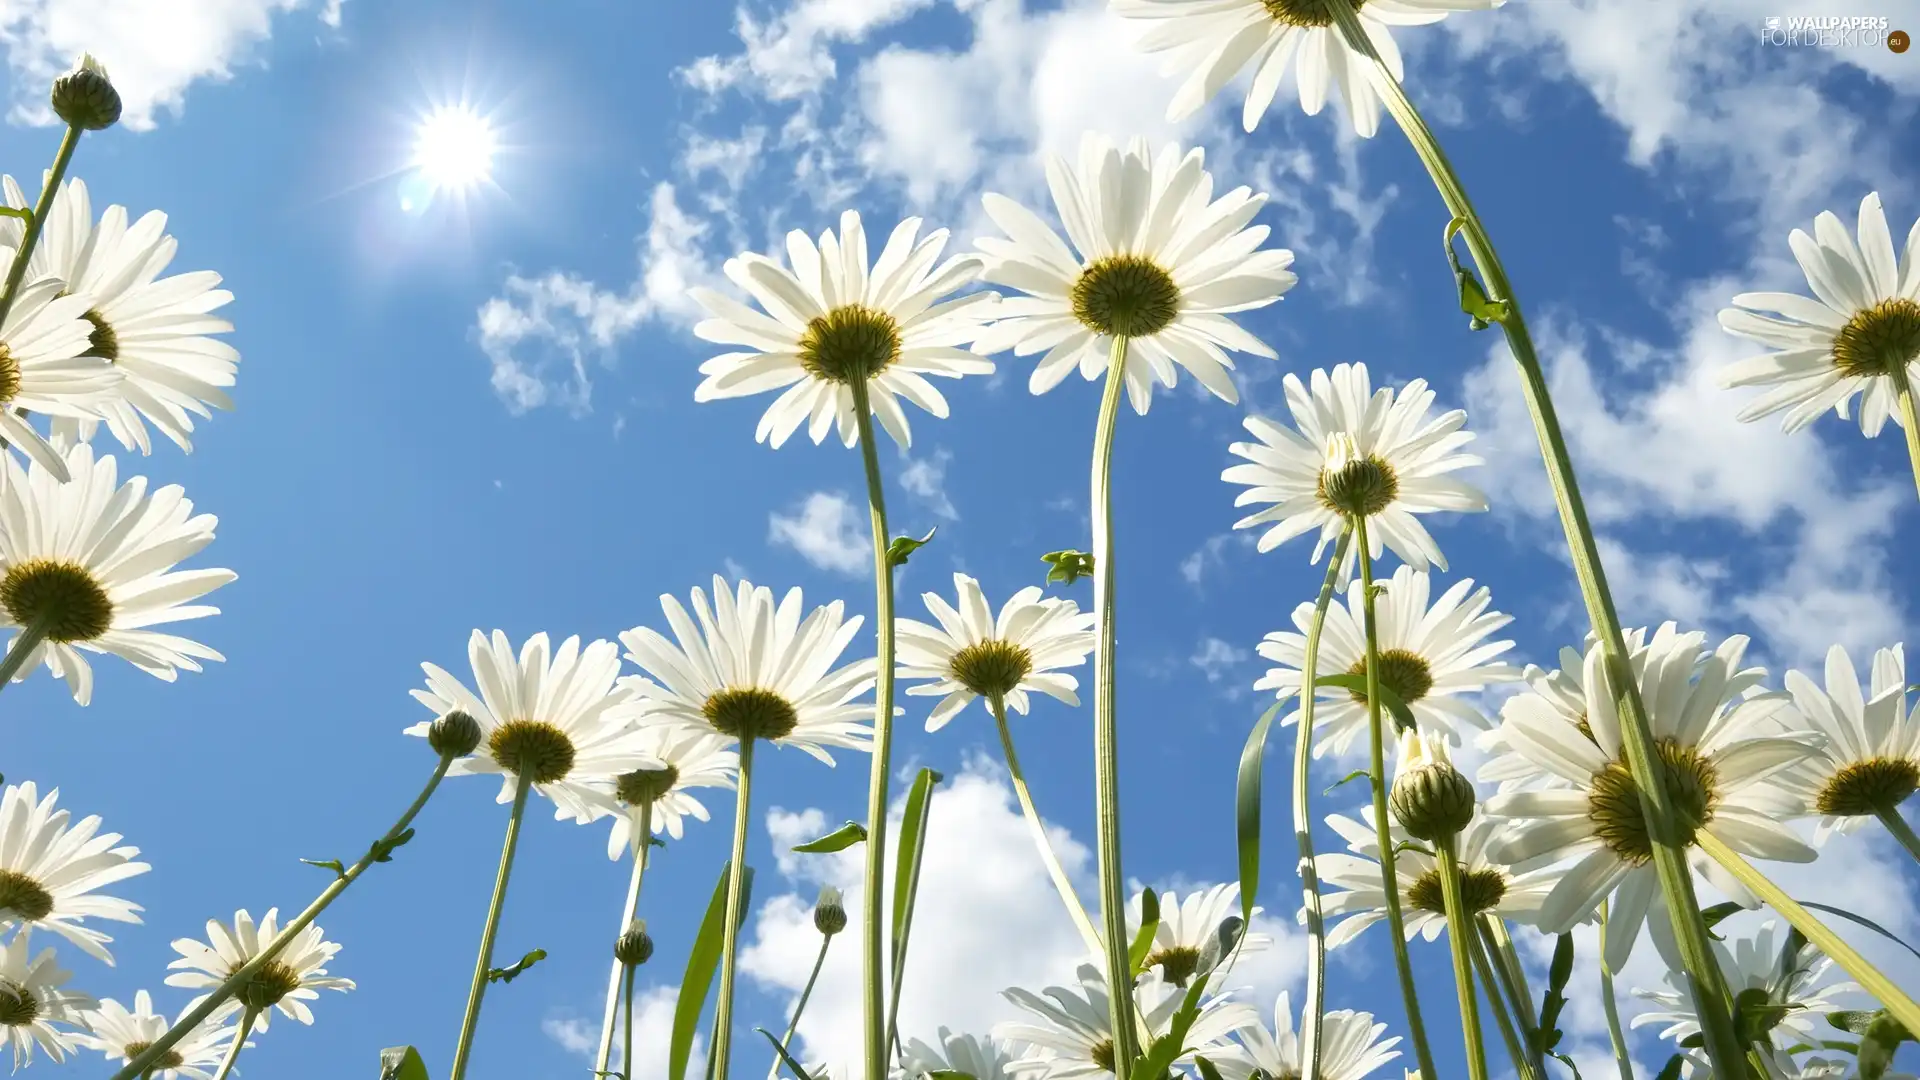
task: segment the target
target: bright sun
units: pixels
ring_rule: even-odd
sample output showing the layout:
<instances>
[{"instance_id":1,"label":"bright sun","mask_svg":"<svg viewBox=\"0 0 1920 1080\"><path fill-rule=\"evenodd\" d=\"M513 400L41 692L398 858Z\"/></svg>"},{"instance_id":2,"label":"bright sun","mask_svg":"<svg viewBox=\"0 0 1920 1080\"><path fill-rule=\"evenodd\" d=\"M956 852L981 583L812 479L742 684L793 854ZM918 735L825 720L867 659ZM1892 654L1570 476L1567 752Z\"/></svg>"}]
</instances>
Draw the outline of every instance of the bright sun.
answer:
<instances>
[{"instance_id":1,"label":"bright sun","mask_svg":"<svg viewBox=\"0 0 1920 1080\"><path fill-rule=\"evenodd\" d=\"M487 120L465 107L440 107L425 118L418 127L414 163L434 189L463 189L488 179L495 147L494 134Z\"/></svg>"}]
</instances>

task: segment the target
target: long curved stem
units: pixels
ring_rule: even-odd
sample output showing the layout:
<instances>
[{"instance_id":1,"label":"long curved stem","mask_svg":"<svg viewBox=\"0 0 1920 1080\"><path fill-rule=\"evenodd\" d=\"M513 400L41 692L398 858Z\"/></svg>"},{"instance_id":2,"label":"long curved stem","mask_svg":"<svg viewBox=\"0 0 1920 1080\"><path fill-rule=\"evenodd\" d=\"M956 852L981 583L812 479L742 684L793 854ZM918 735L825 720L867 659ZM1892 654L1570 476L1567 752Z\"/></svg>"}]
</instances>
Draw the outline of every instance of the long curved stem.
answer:
<instances>
[{"instance_id":1,"label":"long curved stem","mask_svg":"<svg viewBox=\"0 0 1920 1080\"><path fill-rule=\"evenodd\" d=\"M1511 1001L1522 1048L1534 1077L1545 1078L1544 1056L1537 1048L1535 1040L1538 1024L1531 1000L1531 992L1504 924L1498 917L1490 913L1483 913L1478 921L1476 961L1485 960L1488 967L1482 970L1483 980L1490 972L1507 999ZM1498 1002L1496 992L1490 987L1487 994Z\"/></svg>"},{"instance_id":2,"label":"long curved stem","mask_svg":"<svg viewBox=\"0 0 1920 1080\"><path fill-rule=\"evenodd\" d=\"M1471 932L1465 934L1473 963L1503 1039L1520 1080L1543 1080L1528 1049L1532 1034L1518 1028L1505 999L1513 994L1511 985L1500 979L1490 959L1484 934L1478 929L1477 925L1468 928ZM1456 933L1450 924L1449 935Z\"/></svg>"},{"instance_id":3,"label":"long curved stem","mask_svg":"<svg viewBox=\"0 0 1920 1080\"><path fill-rule=\"evenodd\" d=\"M876 600L877 663L873 746L869 789L865 873L863 885L863 947L865 1063L868 1080L882 1080L888 1075L885 996L886 964L883 949L887 809L892 735L895 659L894 578L889 550L890 538L867 384L856 379L851 387L867 486L873 547Z\"/></svg>"},{"instance_id":4,"label":"long curved stem","mask_svg":"<svg viewBox=\"0 0 1920 1080\"><path fill-rule=\"evenodd\" d=\"M1896 393L1897 403L1903 422L1903 429L1917 490L1920 490L1920 416L1916 416L1916 405L1909 372L1905 364L1896 365L1891 375Z\"/></svg>"},{"instance_id":5,"label":"long curved stem","mask_svg":"<svg viewBox=\"0 0 1920 1080\"><path fill-rule=\"evenodd\" d=\"M1744 858L1707 830L1701 829L1694 839L1698 846L1765 903L1779 913L1812 944L1823 952L1884 1006L1909 1031L1920 1031L1920 1006L1820 920L1813 916Z\"/></svg>"},{"instance_id":6,"label":"long curved stem","mask_svg":"<svg viewBox=\"0 0 1920 1080\"><path fill-rule=\"evenodd\" d=\"M833 935L823 934L821 944L808 979L804 986L781 1044L790 1054L792 1043L799 1023L824 964ZM776 1080L781 1063L777 1054L769 1069L767 1080Z\"/></svg>"},{"instance_id":7,"label":"long curved stem","mask_svg":"<svg viewBox=\"0 0 1920 1080\"><path fill-rule=\"evenodd\" d=\"M468 1063L491 967L491 960L527 801L532 789L532 774L519 774L496 879L483 932L480 949L450 1073L451 1080L463 1080Z\"/></svg>"},{"instance_id":8,"label":"long curved stem","mask_svg":"<svg viewBox=\"0 0 1920 1080\"><path fill-rule=\"evenodd\" d=\"M633 1061L633 1002L635 978L638 970L637 965L625 965L623 1017L623 1042L621 1062L621 1070L626 1080L634 1080L635 1076Z\"/></svg>"},{"instance_id":9,"label":"long curved stem","mask_svg":"<svg viewBox=\"0 0 1920 1080\"><path fill-rule=\"evenodd\" d=\"M22 240L9 267L3 290L0 294L0 323L4 323L15 301L33 252L37 245L83 130L76 126L68 126L37 202L24 230Z\"/></svg>"},{"instance_id":10,"label":"long curved stem","mask_svg":"<svg viewBox=\"0 0 1920 1080\"><path fill-rule=\"evenodd\" d=\"M1608 903L1603 900L1598 909L1598 934L1596 947L1599 963L1603 1009L1606 1017L1612 1051L1621 1080L1634 1080L1628 1043L1620 1021L1613 972L1606 960L1606 934L1608 922Z\"/></svg>"},{"instance_id":11,"label":"long curved stem","mask_svg":"<svg viewBox=\"0 0 1920 1080\"><path fill-rule=\"evenodd\" d=\"M1920 863L1920 839L1910 825L1904 820L1897 807L1882 808L1877 815L1886 828L1916 861Z\"/></svg>"},{"instance_id":12,"label":"long curved stem","mask_svg":"<svg viewBox=\"0 0 1920 1080\"><path fill-rule=\"evenodd\" d=\"M1135 1025L1121 860L1116 706L1115 581L1111 487L1112 458L1128 351L1128 339L1116 336L1111 350L1096 433L1091 472L1091 514L1097 642L1094 658L1094 705L1097 824L1097 854L1105 963L1109 992L1114 1080L1129 1080L1135 1057L1140 1053Z\"/></svg>"},{"instance_id":13,"label":"long curved stem","mask_svg":"<svg viewBox=\"0 0 1920 1080\"><path fill-rule=\"evenodd\" d=\"M1732 1026L1723 976L1711 951L1667 786L1662 782L1646 711L1633 675L1621 627L1545 375L1510 281L1461 181L1437 140L1362 28L1351 0L1333 0L1329 6L1348 47L1372 63L1368 76L1428 172L1452 217L1462 222L1468 249L1484 276L1489 296L1509 304L1501 325L1522 378L1523 394L1532 418L1587 613L1604 659L1609 682L1616 697L1625 756L1640 797L1653 849L1653 860L1702 1024L1707 1052L1717 1075L1735 1076L1744 1067L1742 1046Z\"/></svg>"},{"instance_id":14,"label":"long curved stem","mask_svg":"<svg viewBox=\"0 0 1920 1080\"><path fill-rule=\"evenodd\" d=\"M616 935L622 934L636 916L641 889L652 843L651 824L652 802L641 805L635 835L640 839L632 854L634 861ZM596 1059L595 1075L608 1071L610 1062L616 1010L620 997L621 978L625 966L617 958L613 961L603 1016L603 1024Z\"/></svg>"},{"instance_id":15,"label":"long curved stem","mask_svg":"<svg viewBox=\"0 0 1920 1080\"><path fill-rule=\"evenodd\" d=\"M722 944L720 977L715 1010L709 1073L716 1080L727 1080L729 1068L739 931L743 918L746 850L750 816L751 778L755 739L740 740L737 799Z\"/></svg>"},{"instance_id":16,"label":"long curved stem","mask_svg":"<svg viewBox=\"0 0 1920 1080\"><path fill-rule=\"evenodd\" d=\"M1397 878L1396 854L1390 828L1382 710L1379 689L1380 662L1374 592L1373 570L1366 516L1353 518L1361 575L1359 585L1363 590L1364 629L1370 748L1370 780L1387 920L1403 997L1408 1028L1422 1078L1438 1077L1422 1018L1406 939Z\"/></svg>"},{"instance_id":17,"label":"long curved stem","mask_svg":"<svg viewBox=\"0 0 1920 1080\"><path fill-rule=\"evenodd\" d=\"M989 695L988 704L996 721L1003 751L1013 788L1039 855L1066 909L1094 956L1103 955L1104 948L1100 937L1051 845L1021 768L1006 715L1004 701L997 695Z\"/></svg>"},{"instance_id":18,"label":"long curved stem","mask_svg":"<svg viewBox=\"0 0 1920 1080\"><path fill-rule=\"evenodd\" d=\"M1324 915L1312 831L1311 799L1311 756L1320 642L1328 609L1353 538L1351 527L1343 529L1338 539L1306 634L1293 779L1292 808L1296 840L1300 855L1299 872L1303 886L1307 932L1311 943L1308 954L1301 1040L1301 1076L1318 1077L1324 1017L1325 947Z\"/></svg>"},{"instance_id":19,"label":"long curved stem","mask_svg":"<svg viewBox=\"0 0 1920 1080\"><path fill-rule=\"evenodd\" d=\"M1459 1000L1468 1073L1471 1080L1488 1080L1483 1036L1479 1016L1479 999L1474 978L1472 943L1477 934L1472 917L1465 906L1454 839L1446 836L1435 844L1457 992Z\"/></svg>"},{"instance_id":20,"label":"long curved stem","mask_svg":"<svg viewBox=\"0 0 1920 1080\"><path fill-rule=\"evenodd\" d=\"M361 859L342 873L264 948L196 1006L183 1015L164 1033L114 1075L111 1080L133 1080L148 1070L176 1044L224 1004L263 967L272 962L286 946L372 865L384 856L390 857L394 840L408 833L411 822L424 807L444 777L453 760L452 756L442 756L426 785L399 819Z\"/></svg>"},{"instance_id":21,"label":"long curved stem","mask_svg":"<svg viewBox=\"0 0 1920 1080\"><path fill-rule=\"evenodd\" d=\"M23 627L0 663L0 692L12 683L16 675L36 649L46 639L51 623L51 618L41 618L33 621Z\"/></svg>"},{"instance_id":22,"label":"long curved stem","mask_svg":"<svg viewBox=\"0 0 1920 1080\"><path fill-rule=\"evenodd\" d=\"M216 1075L214 1080L225 1080L233 1068L247 1040L259 1011L248 1007L244 1013L231 1046Z\"/></svg>"}]
</instances>

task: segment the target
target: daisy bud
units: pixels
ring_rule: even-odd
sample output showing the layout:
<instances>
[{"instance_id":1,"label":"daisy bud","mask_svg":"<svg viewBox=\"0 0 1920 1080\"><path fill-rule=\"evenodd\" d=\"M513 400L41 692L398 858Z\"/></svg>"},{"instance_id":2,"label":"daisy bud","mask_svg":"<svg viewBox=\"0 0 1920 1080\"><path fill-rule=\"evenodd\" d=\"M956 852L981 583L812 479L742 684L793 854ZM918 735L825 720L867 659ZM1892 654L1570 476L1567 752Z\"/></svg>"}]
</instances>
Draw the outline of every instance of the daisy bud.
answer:
<instances>
[{"instance_id":1,"label":"daisy bud","mask_svg":"<svg viewBox=\"0 0 1920 1080\"><path fill-rule=\"evenodd\" d=\"M472 753L478 746L482 733L479 723L465 711L454 710L440 717L431 724L428 731L428 741L431 748L442 757L460 757Z\"/></svg>"},{"instance_id":2,"label":"daisy bud","mask_svg":"<svg viewBox=\"0 0 1920 1080\"><path fill-rule=\"evenodd\" d=\"M1476 797L1472 783L1452 766L1443 745L1429 740L1414 730L1401 734L1399 770L1390 792L1390 805L1394 816L1409 833L1418 839L1437 842L1453 838L1470 822L1475 811Z\"/></svg>"},{"instance_id":3,"label":"daisy bud","mask_svg":"<svg viewBox=\"0 0 1920 1080\"><path fill-rule=\"evenodd\" d=\"M848 921L847 913L844 907L840 890L832 887L824 887L821 891L813 916L816 929L825 936L830 937L841 932L846 928Z\"/></svg>"},{"instance_id":4,"label":"daisy bud","mask_svg":"<svg viewBox=\"0 0 1920 1080\"><path fill-rule=\"evenodd\" d=\"M654 947L652 940L646 931L644 920L635 920L617 940L614 949L615 958L622 964L629 967L644 964L653 955Z\"/></svg>"},{"instance_id":5,"label":"daisy bud","mask_svg":"<svg viewBox=\"0 0 1920 1080\"><path fill-rule=\"evenodd\" d=\"M51 106L60 119L71 126L85 130L102 130L115 124L121 116L122 103L105 70L90 54L83 54L74 69L55 79L50 96Z\"/></svg>"}]
</instances>

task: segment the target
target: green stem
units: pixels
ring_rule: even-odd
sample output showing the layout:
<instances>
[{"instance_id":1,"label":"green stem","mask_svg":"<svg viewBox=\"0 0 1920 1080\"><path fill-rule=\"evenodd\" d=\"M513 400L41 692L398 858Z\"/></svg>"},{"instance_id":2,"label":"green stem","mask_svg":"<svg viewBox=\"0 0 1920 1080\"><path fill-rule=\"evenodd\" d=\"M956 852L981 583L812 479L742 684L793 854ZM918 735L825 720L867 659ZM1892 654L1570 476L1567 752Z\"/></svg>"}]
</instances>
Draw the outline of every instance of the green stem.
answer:
<instances>
[{"instance_id":1,"label":"green stem","mask_svg":"<svg viewBox=\"0 0 1920 1080\"><path fill-rule=\"evenodd\" d=\"M357 862L343 872L263 949L238 969L200 1003L181 1017L163 1034L113 1076L111 1080L132 1080L154 1067L158 1060L223 1005L262 968L273 961L284 948L375 862L382 853L380 844L376 844ZM425 805L440 783L454 759L450 756L442 756L427 783L398 821L382 836L381 843L387 843L407 832L410 823Z\"/></svg>"},{"instance_id":2,"label":"green stem","mask_svg":"<svg viewBox=\"0 0 1920 1080\"><path fill-rule=\"evenodd\" d=\"M793 1041L799 1023L823 966L833 935L823 935L821 945L808 979L804 986L781 1044L791 1054ZM777 1054L768 1071L767 1080L776 1080L781 1063Z\"/></svg>"},{"instance_id":3,"label":"green stem","mask_svg":"<svg viewBox=\"0 0 1920 1080\"><path fill-rule=\"evenodd\" d=\"M1295 751L1292 802L1295 836L1300 855L1299 872L1303 883L1307 932L1310 937L1301 1038L1301 1076L1314 1077L1320 1075L1319 1060L1324 1023L1325 939L1323 908L1312 832L1311 795L1311 759L1320 641L1339 573L1354 537L1350 527L1341 530L1306 635L1300 696L1300 714Z\"/></svg>"},{"instance_id":4,"label":"green stem","mask_svg":"<svg viewBox=\"0 0 1920 1080\"><path fill-rule=\"evenodd\" d=\"M257 1017L259 1010L246 1009L231 1046L218 1071L214 1080L224 1080L232 1070L244 1046Z\"/></svg>"},{"instance_id":5,"label":"green stem","mask_svg":"<svg viewBox=\"0 0 1920 1080\"><path fill-rule=\"evenodd\" d=\"M1598 909L1599 922L1597 944L1601 984L1602 1002L1607 1022L1611 1046L1621 1080L1634 1080L1628 1041L1620 1021L1613 972L1606 961L1606 934L1608 922L1608 903L1603 900Z\"/></svg>"},{"instance_id":6,"label":"green stem","mask_svg":"<svg viewBox=\"0 0 1920 1080\"><path fill-rule=\"evenodd\" d=\"M1779 913L1812 944L1823 952L1851 976L1866 992L1874 997L1909 1031L1920 1032L1920 1006L1820 920L1814 917L1744 858L1707 830L1701 829L1694 839L1699 847L1763 901Z\"/></svg>"},{"instance_id":7,"label":"green stem","mask_svg":"<svg viewBox=\"0 0 1920 1080\"><path fill-rule=\"evenodd\" d=\"M639 843L633 854L633 866L620 920L616 929L616 936L623 934L635 917L651 846L651 817L653 804L649 802L640 807L637 828ZM620 995L620 980L625 966L617 958L613 961L603 1015L603 1024L596 1060L596 1075L609 1069L616 1010Z\"/></svg>"},{"instance_id":8,"label":"green stem","mask_svg":"<svg viewBox=\"0 0 1920 1080\"><path fill-rule=\"evenodd\" d=\"M1522 1045L1535 1076L1545 1078L1544 1056L1536 1047L1535 1034L1538 1030L1538 1023L1531 999L1531 991L1511 939L1502 920L1491 913L1485 913L1479 918L1476 939L1488 962L1489 967L1508 999L1512 1001Z\"/></svg>"},{"instance_id":9,"label":"green stem","mask_svg":"<svg viewBox=\"0 0 1920 1080\"><path fill-rule=\"evenodd\" d=\"M1916 861L1920 863L1920 838L1901 816L1897 806L1888 806L1877 811L1877 815L1886 828Z\"/></svg>"},{"instance_id":10,"label":"green stem","mask_svg":"<svg viewBox=\"0 0 1920 1080\"><path fill-rule=\"evenodd\" d=\"M717 1080L727 1080L729 1066L739 932L743 918L747 839L749 830L751 779L755 739L748 738L740 741L737 799L722 946L720 978L713 1025L710 1075Z\"/></svg>"},{"instance_id":11,"label":"green stem","mask_svg":"<svg viewBox=\"0 0 1920 1080\"><path fill-rule=\"evenodd\" d=\"M637 965L625 966L623 1017L623 1041L621 1063L622 1072L626 1080L634 1080L635 1074L633 1062L633 1000L635 979L637 974Z\"/></svg>"},{"instance_id":12,"label":"green stem","mask_svg":"<svg viewBox=\"0 0 1920 1080\"><path fill-rule=\"evenodd\" d=\"M868 803L865 877L863 884L863 961L866 1076L873 1078L886 1078L888 1057L885 1024L884 890L887 819L895 671L894 577L888 550L890 539L867 383L856 379L851 387L867 486L874 557L877 651L874 732Z\"/></svg>"},{"instance_id":13,"label":"green stem","mask_svg":"<svg viewBox=\"0 0 1920 1080\"><path fill-rule=\"evenodd\" d=\"M1478 997L1474 981L1472 941L1476 934L1472 916L1465 907L1454 838L1444 837L1435 843L1443 899L1463 1028L1464 1045L1470 1080L1487 1080L1484 1040L1479 1018Z\"/></svg>"},{"instance_id":14,"label":"green stem","mask_svg":"<svg viewBox=\"0 0 1920 1080\"><path fill-rule=\"evenodd\" d=\"M1896 392L1898 407L1904 423L1903 430L1917 489L1920 489L1920 417L1916 417L1916 408L1910 375L1905 364L1895 365L1891 376Z\"/></svg>"},{"instance_id":15,"label":"green stem","mask_svg":"<svg viewBox=\"0 0 1920 1080\"><path fill-rule=\"evenodd\" d=\"M1605 662L1609 685L1616 696L1625 756L1640 797L1653 850L1652 857L1694 997L1699 1003L1706 1048L1716 1075L1736 1076L1743 1067L1743 1050L1725 1006L1725 986L1702 919L1669 791L1663 781L1644 705L1628 657L1620 624L1545 375L1512 287L1478 214L1439 142L1365 34L1350 0L1337 0L1329 6L1349 48L1372 62L1378 93L1427 170L1451 215L1465 224L1462 233L1492 297L1510 306L1501 326L1522 378L1523 393L1535 428L1587 613Z\"/></svg>"},{"instance_id":16,"label":"green stem","mask_svg":"<svg viewBox=\"0 0 1920 1080\"><path fill-rule=\"evenodd\" d=\"M1514 995L1512 985L1499 977L1490 959L1483 927L1475 919L1464 935L1471 952L1471 959L1515 1068L1520 1080L1544 1080L1530 1053L1532 1034L1517 1027L1505 999ZM1450 925L1448 934L1455 935L1455 929Z\"/></svg>"},{"instance_id":17,"label":"green stem","mask_svg":"<svg viewBox=\"0 0 1920 1080\"><path fill-rule=\"evenodd\" d=\"M1404 927L1397 876L1395 845L1391 836L1384 748L1383 720L1379 690L1380 663L1372 565L1366 516L1352 518L1361 572L1360 586L1363 590L1364 627L1370 744L1370 781L1387 919L1403 998L1409 1033L1422 1079L1438 1077L1419 1007Z\"/></svg>"},{"instance_id":18,"label":"green stem","mask_svg":"<svg viewBox=\"0 0 1920 1080\"><path fill-rule=\"evenodd\" d=\"M0 291L0 325L4 323L15 301L33 252L37 245L83 130L75 126L69 126L62 140L31 217L27 222L21 243L10 265L4 286Z\"/></svg>"},{"instance_id":19,"label":"green stem","mask_svg":"<svg viewBox=\"0 0 1920 1080\"><path fill-rule=\"evenodd\" d=\"M1140 1054L1135 1025L1120 846L1120 810L1116 716L1115 573L1111 487L1112 456L1120 406L1124 388L1129 339L1114 337L1096 430L1091 473L1091 513L1097 643L1094 659L1094 752L1096 769L1097 855L1104 949L1112 1036L1114 1041L1113 1070L1116 1080L1129 1080L1134 1060Z\"/></svg>"},{"instance_id":20,"label":"green stem","mask_svg":"<svg viewBox=\"0 0 1920 1080\"><path fill-rule=\"evenodd\" d=\"M1015 793L1037 850L1064 905L1093 955L1104 955L1104 949L1099 935L1050 844L1043 821L1038 812L1021 768L1006 716L1004 701L997 695L989 695L988 703L996 721L1003 751Z\"/></svg>"},{"instance_id":21,"label":"green stem","mask_svg":"<svg viewBox=\"0 0 1920 1080\"><path fill-rule=\"evenodd\" d=\"M0 662L0 692L11 684L16 675L36 649L46 638L54 616L49 615L30 622L22 628L4 657Z\"/></svg>"},{"instance_id":22,"label":"green stem","mask_svg":"<svg viewBox=\"0 0 1920 1080\"><path fill-rule=\"evenodd\" d=\"M904 886L904 901L897 909L898 923L894 928L894 947L892 951L890 998L888 1007L886 1041L890 1058L896 1056L899 1050L898 1029L899 1004L904 984L904 973L923 860L917 855L912 859ZM930 804L919 818L917 835L913 839L914 849L924 856L926 831L930 817ZM896 871L899 867L898 861L906 857L908 851L896 851ZM907 838L903 832L902 847Z\"/></svg>"},{"instance_id":23,"label":"green stem","mask_svg":"<svg viewBox=\"0 0 1920 1080\"><path fill-rule=\"evenodd\" d=\"M470 1056L488 978L499 922L503 909L525 809L532 787L532 774L526 773L518 776L497 875L483 931L480 949L450 1073L451 1080L463 1080Z\"/></svg>"}]
</instances>

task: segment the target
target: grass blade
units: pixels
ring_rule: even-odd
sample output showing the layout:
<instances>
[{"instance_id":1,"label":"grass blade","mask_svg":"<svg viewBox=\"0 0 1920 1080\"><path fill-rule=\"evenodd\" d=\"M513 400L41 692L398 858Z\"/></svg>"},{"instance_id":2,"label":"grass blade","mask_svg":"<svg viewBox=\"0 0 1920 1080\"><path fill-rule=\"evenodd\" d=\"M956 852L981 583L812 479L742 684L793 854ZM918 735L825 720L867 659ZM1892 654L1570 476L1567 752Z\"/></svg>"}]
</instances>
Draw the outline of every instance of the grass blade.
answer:
<instances>
[{"instance_id":1,"label":"grass blade","mask_svg":"<svg viewBox=\"0 0 1920 1080\"><path fill-rule=\"evenodd\" d=\"M669 1077L673 1080L684 1080L698 1023L720 963L724 929L730 863L722 869L710 903L692 947L675 1006L669 1050ZM752 885L752 867L746 867L743 876L743 890L750 897ZM748 906L743 903L740 915L744 918Z\"/></svg>"}]
</instances>

